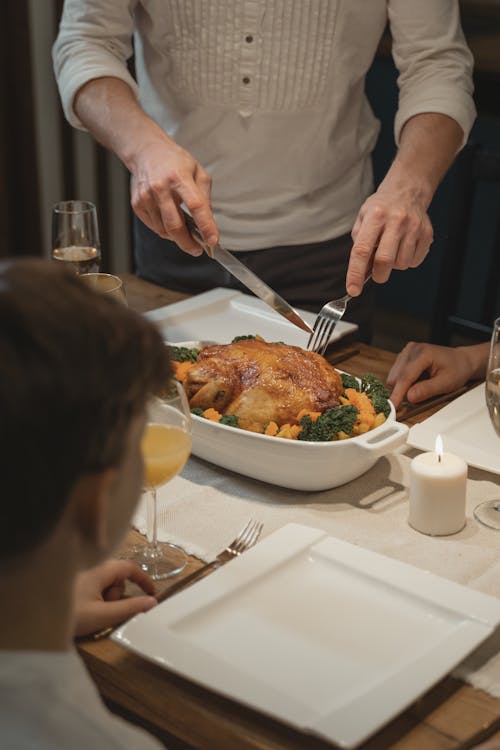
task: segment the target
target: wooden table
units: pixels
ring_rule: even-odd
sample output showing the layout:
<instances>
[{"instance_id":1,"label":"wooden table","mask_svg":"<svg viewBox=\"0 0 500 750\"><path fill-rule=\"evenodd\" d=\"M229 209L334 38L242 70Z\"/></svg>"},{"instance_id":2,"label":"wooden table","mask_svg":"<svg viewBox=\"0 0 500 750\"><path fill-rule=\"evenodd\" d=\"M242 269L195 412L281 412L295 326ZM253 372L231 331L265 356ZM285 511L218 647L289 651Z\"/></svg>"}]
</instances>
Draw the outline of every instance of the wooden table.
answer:
<instances>
[{"instance_id":1,"label":"wooden table","mask_svg":"<svg viewBox=\"0 0 500 750\"><path fill-rule=\"evenodd\" d=\"M105 700L111 708L132 721L145 727L163 741L172 750L332 750L332 744L302 734L278 722L213 693L148 662L107 640L80 642L79 649ZM362 746L361 750L446 750L471 748L482 739L498 731L500 742L500 702L487 694L448 677ZM359 352L353 355L351 343L345 349L351 356L342 362L342 368L354 374L370 371L383 379L396 355L362 344L355 344ZM141 311L171 303L187 296L165 290L130 276L124 276L129 305ZM196 558L192 558L184 575L201 564ZM419 421L433 412L432 408L407 421Z\"/></svg>"}]
</instances>

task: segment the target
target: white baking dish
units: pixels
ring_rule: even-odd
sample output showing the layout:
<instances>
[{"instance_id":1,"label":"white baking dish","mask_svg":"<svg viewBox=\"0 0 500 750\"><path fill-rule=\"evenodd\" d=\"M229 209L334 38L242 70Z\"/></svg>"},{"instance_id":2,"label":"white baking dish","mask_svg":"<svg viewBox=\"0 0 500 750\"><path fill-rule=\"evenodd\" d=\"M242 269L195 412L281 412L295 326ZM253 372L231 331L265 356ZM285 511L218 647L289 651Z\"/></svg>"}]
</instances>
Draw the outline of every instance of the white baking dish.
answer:
<instances>
[{"instance_id":1,"label":"white baking dish","mask_svg":"<svg viewBox=\"0 0 500 750\"><path fill-rule=\"evenodd\" d=\"M395 409L391 403L391 412L385 423L362 435L344 440L331 442L311 442L273 437L228 426L193 415L193 436L192 453L201 458L241 474L273 484L297 490L318 491L332 488L346 483L368 471L379 458L406 442L409 427L395 420ZM177 346L205 346L213 342L194 342L190 341L173 344Z\"/></svg>"},{"instance_id":2,"label":"white baking dish","mask_svg":"<svg viewBox=\"0 0 500 750\"><path fill-rule=\"evenodd\" d=\"M385 423L362 435L344 440L331 442L311 442L278 438L251 432L221 424L193 415L193 441L192 454L228 469L273 484L298 490L313 491L329 489L346 483L368 471L378 459L406 441L408 430L407 426L396 421L394 408L391 404L391 413Z\"/></svg>"}]
</instances>

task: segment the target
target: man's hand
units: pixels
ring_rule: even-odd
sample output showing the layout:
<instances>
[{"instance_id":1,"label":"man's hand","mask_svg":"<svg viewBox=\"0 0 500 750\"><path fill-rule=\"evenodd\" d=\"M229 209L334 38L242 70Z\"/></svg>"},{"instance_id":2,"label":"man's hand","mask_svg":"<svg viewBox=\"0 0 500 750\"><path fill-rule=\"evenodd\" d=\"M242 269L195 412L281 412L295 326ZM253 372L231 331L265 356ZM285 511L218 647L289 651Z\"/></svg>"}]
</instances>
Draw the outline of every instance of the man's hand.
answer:
<instances>
[{"instance_id":1,"label":"man's hand","mask_svg":"<svg viewBox=\"0 0 500 750\"><path fill-rule=\"evenodd\" d=\"M203 250L186 229L180 208L183 202L191 214L206 243L211 247L218 242L218 232L210 205L211 178L202 166L157 125L142 109L128 85L120 79L109 77L101 77L90 81L81 87L75 96L74 109L81 121L99 142L114 152L124 163L132 175L131 196L132 207L141 220L151 229L162 237L171 239L182 249L192 255L201 255Z\"/></svg>"},{"instance_id":2,"label":"man's hand","mask_svg":"<svg viewBox=\"0 0 500 750\"><path fill-rule=\"evenodd\" d=\"M399 354L387 378L387 383L393 390L390 398L396 408L400 405L405 396L410 403L417 403L437 395L452 392L463 385L471 379L484 376L489 348L489 344L453 348L423 343L410 342ZM429 378L419 382L419 377L428 372Z\"/></svg>"},{"instance_id":3,"label":"man's hand","mask_svg":"<svg viewBox=\"0 0 500 750\"><path fill-rule=\"evenodd\" d=\"M76 580L74 594L74 636L88 635L107 627L117 625L136 614L147 611L158 603L153 595L155 590L153 580L133 562L125 560L110 560L102 564L80 574ZM123 598L127 579L136 584L147 594Z\"/></svg>"},{"instance_id":4,"label":"man's hand","mask_svg":"<svg viewBox=\"0 0 500 750\"><path fill-rule=\"evenodd\" d=\"M418 266L425 258L433 239L433 232L427 211L435 191L454 158L463 139L463 133L457 122L448 116L437 113L422 113L410 118L402 129L397 155L386 176L376 192L366 200L360 210L352 231L353 245L347 274L346 285L348 293L353 296L359 295L366 277L371 270L374 281L385 284L393 269L402 270Z\"/></svg>"},{"instance_id":5,"label":"man's hand","mask_svg":"<svg viewBox=\"0 0 500 750\"><path fill-rule=\"evenodd\" d=\"M170 239L189 254L200 255L203 251L199 244L192 238L185 226L179 207L183 202L189 210L208 245L213 246L218 242L218 233L210 206L211 178L198 162L167 135L155 130L153 140L147 140L138 150L130 165L132 175L131 198L132 207L141 220L151 229L162 237Z\"/></svg>"},{"instance_id":6,"label":"man's hand","mask_svg":"<svg viewBox=\"0 0 500 750\"><path fill-rule=\"evenodd\" d=\"M386 180L375 193L367 199L361 208L352 232L353 246L351 254L347 278L347 292L353 296L359 293L371 265L373 255L372 278L378 283L386 283L393 269L403 270L420 265L427 254L433 239L432 226L426 211L426 206L419 192L414 190L408 185L400 184L395 180Z\"/></svg>"}]
</instances>

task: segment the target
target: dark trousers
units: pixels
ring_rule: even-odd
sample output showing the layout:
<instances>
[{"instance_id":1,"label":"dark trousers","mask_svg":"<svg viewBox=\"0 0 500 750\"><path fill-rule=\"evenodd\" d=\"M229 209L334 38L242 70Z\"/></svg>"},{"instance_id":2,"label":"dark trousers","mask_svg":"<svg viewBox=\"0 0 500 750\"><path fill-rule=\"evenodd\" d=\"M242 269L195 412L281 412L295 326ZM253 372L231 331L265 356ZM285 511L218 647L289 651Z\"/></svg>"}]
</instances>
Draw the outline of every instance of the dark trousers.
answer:
<instances>
[{"instance_id":1,"label":"dark trousers","mask_svg":"<svg viewBox=\"0 0 500 750\"><path fill-rule=\"evenodd\" d=\"M239 251L235 253L237 257L294 307L318 312L324 303L345 295L345 281L352 241L349 234L335 239L312 244L267 248L263 250ZM171 241L162 239L134 216L134 229L136 272L138 276L174 290L195 294L217 287L226 287L248 292L232 275L205 254L195 258L183 252ZM352 300L349 304L344 319L359 324L359 340L370 342L371 334L371 322L373 307L373 290L368 283L361 296Z\"/></svg>"}]
</instances>

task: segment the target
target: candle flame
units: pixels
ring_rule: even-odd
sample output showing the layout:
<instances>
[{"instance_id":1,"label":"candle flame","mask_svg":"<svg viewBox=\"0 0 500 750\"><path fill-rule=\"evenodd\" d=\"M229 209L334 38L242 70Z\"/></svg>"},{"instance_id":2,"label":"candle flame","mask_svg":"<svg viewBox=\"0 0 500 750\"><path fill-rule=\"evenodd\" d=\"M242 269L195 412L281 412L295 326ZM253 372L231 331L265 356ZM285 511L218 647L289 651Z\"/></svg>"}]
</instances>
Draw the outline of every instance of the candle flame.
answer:
<instances>
[{"instance_id":1,"label":"candle flame","mask_svg":"<svg viewBox=\"0 0 500 750\"><path fill-rule=\"evenodd\" d=\"M443 455L443 443L441 435L438 435L435 442L435 449L438 459L440 463Z\"/></svg>"}]
</instances>

